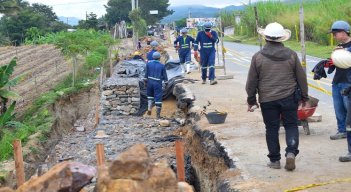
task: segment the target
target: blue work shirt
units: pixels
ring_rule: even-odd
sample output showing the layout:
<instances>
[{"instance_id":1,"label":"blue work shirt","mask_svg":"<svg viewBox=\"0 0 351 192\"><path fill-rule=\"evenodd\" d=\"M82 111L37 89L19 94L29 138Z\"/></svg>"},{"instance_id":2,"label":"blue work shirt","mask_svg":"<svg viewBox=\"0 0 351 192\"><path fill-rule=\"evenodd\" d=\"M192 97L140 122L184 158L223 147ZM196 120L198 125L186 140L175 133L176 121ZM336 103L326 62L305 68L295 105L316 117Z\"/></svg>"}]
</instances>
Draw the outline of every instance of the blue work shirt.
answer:
<instances>
[{"instance_id":1,"label":"blue work shirt","mask_svg":"<svg viewBox=\"0 0 351 192\"><path fill-rule=\"evenodd\" d=\"M152 56L154 52L157 52L157 50L153 49L151 51L147 53L147 60L149 61L154 60Z\"/></svg>"},{"instance_id":2,"label":"blue work shirt","mask_svg":"<svg viewBox=\"0 0 351 192\"><path fill-rule=\"evenodd\" d=\"M168 79L166 71L165 65L164 65L157 60L151 60L153 61L149 61L146 66L145 78L149 80L158 81L161 83L163 82L161 81L168 81Z\"/></svg>"},{"instance_id":3,"label":"blue work shirt","mask_svg":"<svg viewBox=\"0 0 351 192\"><path fill-rule=\"evenodd\" d=\"M211 51L215 50L215 43L219 42L218 41L218 36L216 32L214 31L210 31L212 35L212 38L208 37L205 32L206 31L202 31L198 32L194 45L194 49L196 52L199 48L199 44L201 48L201 51Z\"/></svg>"},{"instance_id":4,"label":"blue work shirt","mask_svg":"<svg viewBox=\"0 0 351 192\"><path fill-rule=\"evenodd\" d=\"M179 54L180 54L184 53L189 52L191 47L190 43L190 41L193 45L195 41L191 36L186 35L188 36L182 37L184 36L178 36L176 40L174 42L174 47L176 47L178 43L179 45L179 51L178 49Z\"/></svg>"}]
</instances>

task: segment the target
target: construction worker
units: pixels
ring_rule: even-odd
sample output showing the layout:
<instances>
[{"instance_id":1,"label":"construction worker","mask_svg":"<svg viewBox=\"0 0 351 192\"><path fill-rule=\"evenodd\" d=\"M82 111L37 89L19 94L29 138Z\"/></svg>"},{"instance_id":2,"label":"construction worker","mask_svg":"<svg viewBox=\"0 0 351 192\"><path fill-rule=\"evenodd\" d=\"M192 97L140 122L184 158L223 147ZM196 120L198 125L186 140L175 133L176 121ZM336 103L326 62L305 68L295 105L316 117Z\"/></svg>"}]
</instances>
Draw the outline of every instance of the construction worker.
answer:
<instances>
[{"instance_id":1,"label":"construction worker","mask_svg":"<svg viewBox=\"0 0 351 192\"><path fill-rule=\"evenodd\" d=\"M266 130L266 141L268 148L270 161L267 166L274 169L281 169L280 161L281 157L279 139L280 120L282 120L286 135L285 139L286 143L285 155L286 159L285 169L291 171L295 169L295 158L299 152L298 148L299 144L299 137L297 112L299 101L303 107L308 99L308 90L306 73L304 72L296 52L284 46L282 42L288 40L291 36L291 31L283 28L281 24L275 22L267 25L265 29L259 29L258 33L264 37L266 44L263 49L255 54L252 59L247 79L246 87L248 107L248 111L252 112L258 105L256 97L257 93L261 107L261 111Z\"/></svg>"},{"instance_id":2,"label":"construction worker","mask_svg":"<svg viewBox=\"0 0 351 192\"><path fill-rule=\"evenodd\" d=\"M145 78L144 80L146 83L147 89L148 107L147 114L151 116L151 112L152 108L154 102L155 103L156 109L156 116L158 119L161 118L162 99L163 94L162 89L162 82L163 80L166 84L168 80L166 71L165 66L165 65L159 62L161 55L159 52L154 52L153 55L153 60L149 61L146 66Z\"/></svg>"},{"instance_id":3,"label":"construction worker","mask_svg":"<svg viewBox=\"0 0 351 192\"><path fill-rule=\"evenodd\" d=\"M157 41L153 41L150 43L152 50L147 53L147 60L149 61L153 60L153 53L157 52L158 42Z\"/></svg>"},{"instance_id":4,"label":"construction worker","mask_svg":"<svg viewBox=\"0 0 351 192\"><path fill-rule=\"evenodd\" d=\"M181 67L182 65L182 73L186 72L189 73L190 73L191 54L191 49L190 41L193 45L195 40L190 36L187 35L188 31L186 28L184 28L180 30L181 36L178 36L174 42L174 48L178 51ZM186 69L185 67L184 65L186 65Z\"/></svg>"},{"instance_id":5,"label":"construction worker","mask_svg":"<svg viewBox=\"0 0 351 192\"><path fill-rule=\"evenodd\" d=\"M132 60L140 60L144 61L144 58L143 58L141 53L139 51L135 51L133 54Z\"/></svg>"},{"instance_id":6,"label":"construction worker","mask_svg":"<svg viewBox=\"0 0 351 192\"><path fill-rule=\"evenodd\" d=\"M345 60L347 53L341 58L335 58L326 63L327 67L331 67L336 68L332 84L332 93L334 105L335 112L337 120L338 128L338 132L334 135L330 136L330 139L334 140L339 139L346 138L348 146L348 154L339 157L339 162L351 162L351 90L351 68L341 68L341 66L337 66L337 60ZM335 48L336 50L341 49L351 50L351 46L350 27L349 23L345 21L340 20L336 21L332 24L330 32L332 33L334 37L340 44ZM350 60L346 58L345 64L351 65ZM335 59L335 65L333 64Z\"/></svg>"},{"instance_id":7,"label":"construction worker","mask_svg":"<svg viewBox=\"0 0 351 192\"><path fill-rule=\"evenodd\" d=\"M210 22L206 22L203 27L204 27L204 31L202 31L198 32L194 45L194 52L195 50L194 56L197 57L198 55L197 50L198 52L198 48L199 43L201 48L199 51L200 51L200 62L202 73L202 84L206 84L207 74L207 70L209 67L209 74L208 78L210 81L210 85L213 85L218 83L215 79L215 54L216 50L215 49L215 45L218 41L218 36L216 32L211 30L212 25Z\"/></svg>"}]
</instances>

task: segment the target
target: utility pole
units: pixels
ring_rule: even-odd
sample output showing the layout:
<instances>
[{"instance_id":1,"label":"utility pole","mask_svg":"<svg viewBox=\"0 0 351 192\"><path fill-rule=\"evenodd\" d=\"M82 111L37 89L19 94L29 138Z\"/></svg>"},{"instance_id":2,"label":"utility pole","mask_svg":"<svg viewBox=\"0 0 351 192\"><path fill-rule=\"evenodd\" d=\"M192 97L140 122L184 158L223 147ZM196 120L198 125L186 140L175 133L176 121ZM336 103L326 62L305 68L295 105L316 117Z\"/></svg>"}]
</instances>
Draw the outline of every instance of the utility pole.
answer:
<instances>
[{"instance_id":1,"label":"utility pole","mask_svg":"<svg viewBox=\"0 0 351 192\"><path fill-rule=\"evenodd\" d=\"M133 25L133 39L132 37L133 43L133 48L136 48L138 39L138 35L136 29L135 31L135 26L133 22L134 27ZM138 9L138 0L131 0L132 6L132 11L136 9L137 7Z\"/></svg>"},{"instance_id":2,"label":"utility pole","mask_svg":"<svg viewBox=\"0 0 351 192\"><path fill-rule=\"evenodd\" d=\"M301 64L305 72L306 72L306 56L305 39L304 22L304 13L302 0L301 1L299 15L300 13L300 32L301 48Z\"/></svg>"},{"instance_id":3,"label":"utility pole","mask_svg":"<svg viewBox=\"0 0 351 192\"><path fill-rule=\"evenodd\" d=\"M256 22L256 31L257 31L259 27L258 18L257 8L258 7L254 6L254 10ZM260 49L261 51L262 49L262 39L260 34L258 34L259 38L258 41L259 39Z\"/></svg>"}]
</instances>

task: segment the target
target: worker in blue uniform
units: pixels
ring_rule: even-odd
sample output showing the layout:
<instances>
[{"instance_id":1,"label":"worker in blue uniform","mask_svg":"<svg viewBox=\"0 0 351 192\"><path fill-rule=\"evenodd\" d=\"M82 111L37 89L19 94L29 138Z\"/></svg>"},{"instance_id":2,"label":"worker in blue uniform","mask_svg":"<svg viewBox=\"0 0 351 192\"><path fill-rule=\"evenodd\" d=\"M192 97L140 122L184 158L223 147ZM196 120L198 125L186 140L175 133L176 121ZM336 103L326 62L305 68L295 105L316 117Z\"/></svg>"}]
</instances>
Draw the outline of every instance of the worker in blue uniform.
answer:
<instances>
[{"instance_id":1,"label":"worker in blue uniform","mask_svg":"<svg viewBox=\"0 0 351 192\"><path fill-rule=\"evenodd\" d=\"M180 62L182 69L182 73L186 72L189 73L190 73L191 54L191 46L190 41L193 45L195 40L190 36L187 35L188 31L186 28L184 28L180 30L181 35L177 37L177 38L174 42L174 46L177 50L179 55ZM184 65L186 65L186 69L185 67Z\"/></svg>"},{"instance_id":2,"label":"worker in blue uniform","mask_svg":"<svg viewBox=\"0 0 351 192\"><path fill-rule=\"evenodd\" d=\"M215 45L218 41L218 36L216 32L211 30L212 25L210 22L206 22L203 27L204 27L204 31L199 31L196 38L194 45L194 52L195 50L194 56L196 57L198 53L197 53L199 45L200 45L201 49L199 50L200 54L200 62L202 73L202 84L206 84L207 74L207 69L209 69L209 74L208 78L210 81L210 85L213 85L218 83L215 79L215 55L216 51L215 49Z\"/></svg>"},{"instance_id":3,"label":"worker in blue uniform","mask_svg":"<svg viewBox=\"0 0 351 192\"><path fill-rule=\"evenodd\" d=\"M161 56L159 52L155 52L154 54L153 52L153 60L149 61L146 65L145 79L147 90L148 106L148 110L146 114L151 115L152 106L154 101L156 108L156 116L158 119L161 118L162 99L163 94L162 89L162 82L163 80L166 84L168 80L165 65L160 62L160 58Z\"/></svg>"},{"instance_id":4,"label":"worker in blue uniform","mask_svg":"<svg viewBox=\"0 0 351 192\"><path fill-rule=\"evenodd\" d=\"M157 52L158 42L157 41L153 41L150 43L152 50L147 53L147 60L149 61L153 60L153 53Z\"/></svg>"}]
</instances>

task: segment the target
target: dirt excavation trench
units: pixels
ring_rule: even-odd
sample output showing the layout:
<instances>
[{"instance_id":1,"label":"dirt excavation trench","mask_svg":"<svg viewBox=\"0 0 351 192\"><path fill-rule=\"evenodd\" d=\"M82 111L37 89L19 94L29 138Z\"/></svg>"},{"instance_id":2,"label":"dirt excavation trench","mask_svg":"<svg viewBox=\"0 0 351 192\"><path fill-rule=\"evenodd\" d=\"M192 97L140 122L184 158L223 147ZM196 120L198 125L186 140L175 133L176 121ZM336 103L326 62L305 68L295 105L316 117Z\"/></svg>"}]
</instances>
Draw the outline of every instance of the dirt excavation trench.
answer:
<instances>
[{"instance_id":1,"label":"dirt excavation trench","mask_svg":"<svg viewBox=\"0 0 351 192\"><path fill-rule=\"evenodd\" d=\"M64 98L52 105L51 109L55 117L55 121L49 140L43 145L31 145L38 149L26 156L25 160L27 164L26 169L27 181L31 175L42 175L55 165L61 162L68 161L80 162L86 165L96 167L96 144L100 143L104 144L105 159L108 163L115 159L118 155L136 144L145 144L149 153L152 162L159 162L165 159L176 175L176 167L175 140L182 139L184 146L185 153L184 157L185 165L186 182L193 186L194 191L199 192L230 191L224 180L221 180L220 175L232 166L230 161L226 160L224 152L214 139L214 135L208 132L204 132L197 128L195 119L200 116L188 112L192 104L189 100L182 104L176 96L172 96L163 102L163 111L161 115L170 122L170 126L164 127L160 126L160 121L154 118L154 110L151 116L139 116L129 115L111 116L101 120L98 126L95 125L96 113L96 107L100 100L99 96L99 92L95 87L77 94ZM84 187L84 191L96 191L97 178L94 178L90 184ZM102 129L106 133L106 138L95 138ZM7 186L14 186L15 180L7 182ZM179 95L184 95L183 91L178 91ZM181 88L178 90L187 90Z\"/></svg>"}]
</instances>

